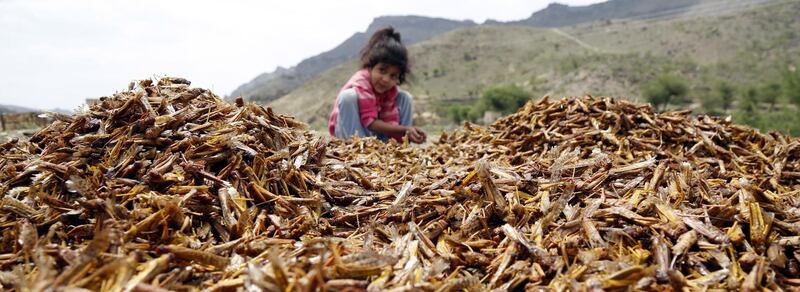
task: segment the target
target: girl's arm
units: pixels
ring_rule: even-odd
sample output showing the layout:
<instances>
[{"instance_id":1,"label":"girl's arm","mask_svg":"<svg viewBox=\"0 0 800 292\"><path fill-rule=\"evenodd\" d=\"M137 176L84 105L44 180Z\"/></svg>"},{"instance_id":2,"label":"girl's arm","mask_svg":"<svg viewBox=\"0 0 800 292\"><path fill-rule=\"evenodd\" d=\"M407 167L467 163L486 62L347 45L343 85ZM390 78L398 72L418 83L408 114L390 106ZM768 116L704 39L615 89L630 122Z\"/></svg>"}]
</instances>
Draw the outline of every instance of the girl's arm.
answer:
<instances>
[{"instance_id":1,"label":"girl's arm","mask_svg":"<svg viewBox=\"0 0 800 292\"><path fill-rule=\"evenodd\" d=\"M367 127L370 131L377 132L389 135L392 134L406 134L407 129L408 127L400 125L394 125L383 121L379 119L376 119Z\"/></svg>"},{"instance_id":2,"label":"girl's arm","mask_svg":"<svg viewBox=\"0 0 800 292\"><path fill-rule=\"evenodd\" d=\"M424 142L426 138L426 134L420 129L416 127L405 126L399 125L394 125L383 121L379 119L376 119L367 127L370 131L377 132L389 135L392 134L398 134L407 135L410 141L416 143L420 143Z\"/></svg>"}]
</instances>

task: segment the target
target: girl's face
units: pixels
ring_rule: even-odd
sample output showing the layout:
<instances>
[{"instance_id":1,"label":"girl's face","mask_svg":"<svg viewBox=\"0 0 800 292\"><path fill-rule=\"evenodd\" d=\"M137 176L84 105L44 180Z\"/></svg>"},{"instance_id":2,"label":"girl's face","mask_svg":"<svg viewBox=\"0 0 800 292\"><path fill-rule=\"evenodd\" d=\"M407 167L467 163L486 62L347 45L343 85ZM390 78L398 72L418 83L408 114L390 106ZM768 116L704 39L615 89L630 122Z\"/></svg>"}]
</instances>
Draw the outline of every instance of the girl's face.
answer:
<instances>
[{"instance_id":1,"label":"girl's face","mask_svg":"<svg viewBox=\"0 0 800 292\"><path fill-rule=\"evenodd\" d=\"M397 66L383 63L379 63L370 69L370 81L374 89L378 93L385 93L393 87L397 85L401 71Z\"/></svg>"}]
</instances>

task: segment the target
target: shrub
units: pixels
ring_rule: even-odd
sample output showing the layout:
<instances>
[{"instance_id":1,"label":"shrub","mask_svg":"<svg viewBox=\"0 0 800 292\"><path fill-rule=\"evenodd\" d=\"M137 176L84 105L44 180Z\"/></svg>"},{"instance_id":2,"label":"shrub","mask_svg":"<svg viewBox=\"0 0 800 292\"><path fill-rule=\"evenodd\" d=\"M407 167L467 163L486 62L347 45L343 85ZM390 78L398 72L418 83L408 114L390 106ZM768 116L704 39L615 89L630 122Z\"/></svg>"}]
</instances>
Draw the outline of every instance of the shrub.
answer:
<instances>
[{"instance_id":1,"label":"shrub","mask_svg":"<svg viewBox=\"0 0 800 292\"><path fill-rule=\"evenodd\" d=\"M795 105L800 106L800 71L793 67L784 73L783 88L783 92L789 101L795 104Z\"/></svg>"},{"instance_id":2,"label":"shrub","mask_svg":"<svg viewBox=\"0 0 800 292\"><path fill-rule=\"evenodd\" d=\"M800 118L794 110L786 108L781 108L769 113L757 110L748 112L746 111L738 111L733 114L734 121L738 123L742 123L759 129L764 132L775 131L780 131L795 136L800 135Z\"/></svg>"},{"instance_id":3,"label":"shrub","mask_svg":"<svg viewBox=\"0 0 800 292\"><path fill-rule=\"evenodd\" d=\"M448 107L447 112L448 116L451 120L452 121L457 124L460 123L466 119L466 114L468 110L468 106L458 105L452 105Z\"/></svg>"},{"instance_id":4,"label":"shrub","mask_svg":"<svg viewBox=\"0 0 800 292\"><path fill-rule=\"evenodd\" d=\"M509 114L515 112L527 102L531 98L530 94L521 88L515 85L503 85L491 87L484 91L482 95L479 103L482 103L483 111L488 110L497 111L505 114Z\"/></svg>"},{"instance_id":5,"label":"shrub","mask_svg":"<svg viewBox=\"0 0 800 292\"><path fill-rule=\"evenodd\" d=\"M735 89L732 85L725 81L722 81L717 85L716 92L720 102L720 105L724 113L727 113L729 109L731 109L734 99L735 93Z\"/></svg>"},{"instance_id":6,"label":"shrub","mask_svg":"<svg viewBox=\"0 0 800 292\"><path fill-rule=\"evenodd\" d=\"M515 112L526 103L530 99L531 95L521 88L515 85L500 85L487 88L481 95L479 99L468 105L455 104L446 107L446 115L453 123L460 123L464 121L469 121L475 123L480 122L486 111L494 111L499 112L505 115Z\"/></svg>"},{"instance_id":7,"label":"shrub","mask_svg":"<svg viewBox=\"0 0 800 292\"><path fill-rule=\"evenodd\" d=\"M758 110L758 91L753 87L749 87L744 93L741 97L739 101L738 107L741 112L752 113Z\"/></svg>"},{"instance_id":8,"label":"shrub","mask_svg":"<svg viewBox=\"0 0 800 292\"><path fill-rule=\"evenodd\" d=\"M773 111L776 105L781 94L781 89L782 89L780 84L776 82L769 82L761 87L758 94L761 100L765 102L769 105L769 112Z\"/></svg>"},{"instance_id":9,"label":"shrub","mask_svg":"<svg viewBox=\"0 0 800 292\"><path fill-rule=\"evenodd\" d=\"M683 104L689 101L685 94L688 92L688 87L685 82L677 76L669 75L661 75L654 80L648 83L644 86L643 93L647 100L658 108L660 106L662 111L665 110L668 105L673 103L678 104Z\"/></svg>"}]
</instances>

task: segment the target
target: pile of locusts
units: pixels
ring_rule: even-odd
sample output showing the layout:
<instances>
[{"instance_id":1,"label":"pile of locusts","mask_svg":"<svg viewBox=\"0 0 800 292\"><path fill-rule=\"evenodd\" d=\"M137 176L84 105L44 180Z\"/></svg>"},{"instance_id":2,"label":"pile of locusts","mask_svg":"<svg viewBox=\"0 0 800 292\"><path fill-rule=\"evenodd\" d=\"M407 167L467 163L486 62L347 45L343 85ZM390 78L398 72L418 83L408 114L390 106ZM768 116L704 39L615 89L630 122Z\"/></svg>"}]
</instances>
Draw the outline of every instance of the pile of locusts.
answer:
<instances>
[{"instance_id":1,"label":"pile of locusts","mask_svg":"<svg viewBox=\"0 0 800 292\"><path fill-rule=\"evenodd\" d=\"M787 290L800 288L800 140L778 134L766 135L728 121L680 112L654 113L650 106L606 98L589 97L531 101L518 112L484 128L470 125L424 148L367 139L331 140L311 134L303 124L254 104L226 103L209 91L189 87L189 82L179 77L133 83L129 90L103 99L73 116L53 115L56 121L24 142L10 141L0 145L0 283L5 290L84 289L108 291L211 290L284 291L413 291L705 289Z\"/></svg>"}]
</instances>

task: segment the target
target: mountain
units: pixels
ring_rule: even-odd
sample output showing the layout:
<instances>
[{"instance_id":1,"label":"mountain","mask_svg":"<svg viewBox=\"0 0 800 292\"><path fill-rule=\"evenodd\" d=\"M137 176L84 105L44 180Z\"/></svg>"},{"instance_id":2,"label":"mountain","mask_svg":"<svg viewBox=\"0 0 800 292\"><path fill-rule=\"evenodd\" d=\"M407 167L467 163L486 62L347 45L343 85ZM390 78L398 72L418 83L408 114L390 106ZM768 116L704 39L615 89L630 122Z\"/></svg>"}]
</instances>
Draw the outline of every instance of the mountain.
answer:
<instances>
[{"instance_id":1,"label":"mountain","mask_svg":"<svg viewBox=\"0 0 800 292\"><path fill-rule=\"evenodd\" d=\"M403 42L407 45L411 45L448 31L458 28L476 26L473 21L456 21L439 18L435 18L416 16L383 16L374 19L365 32L358 32L333 49L302 61L296 66L289 68L279 68L272 72L261 74L251 81L240 86L231 93L230 97L242 96L249 100L259 102L267 102L284 95L293 90L318 74L335 66L356 58L359 51L371 35L377 30L391 25L402 34Z\"/></svg>"},{"instance_id":2,"label":"mountain","mask_svg":"<svg viewBox=\"0 0 800 292\"><path fill-rule=\"evenodd\" d=\"M457 29L409 47L409 51L415 56L414 78L402 88L415 95L416 117L444 115L449 105L469 102L475 99L488 87L500 84L515 84L537 96L581 95L587 93L636 99L640 94L641 85L664 73L676 74L687 80L694 93L709 89L720 80L740 84L781 79L778 75L787 62L797 63L800 59L800 21L796 13L800 8L800 1L774 1L754 6L742 6L738 9L714 9L672 17L602 21L561 28L543 28L523 26L489 25ZM323 129L338 89L358 67L351 61L324 72L285 96L268 104L279 112L295 116L318 129ZM730 5L752 1L729 1Z\"/></svg>"},{"instance_id":3,"label":"mountain","mask_svg":"<svg viewBox=\"0 0 800 292\"><path fill-rule=\"evenodd\" d=\"M38 112L38 110L33 109L19 106L11 105L4 105L0 104L0 113L8 113L29 112Z\"/></svg>"},{"instance_id":4,"label":"mountain","mask_svg":"<svg viewBox=\"0 0 800 292\"><path fill-rule=\"evenodd\" d=\"M534 13L528 18L520 21L506 22L510 24L540 27L559 27L602 20L628 18L635 18L660 12L673 10L690 7L701 3L702 0L614 0L586 6L572 7L558 3L552 3L544 9Z\"/></svg>"}]
</instances>

